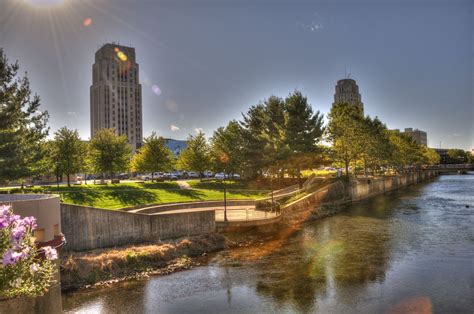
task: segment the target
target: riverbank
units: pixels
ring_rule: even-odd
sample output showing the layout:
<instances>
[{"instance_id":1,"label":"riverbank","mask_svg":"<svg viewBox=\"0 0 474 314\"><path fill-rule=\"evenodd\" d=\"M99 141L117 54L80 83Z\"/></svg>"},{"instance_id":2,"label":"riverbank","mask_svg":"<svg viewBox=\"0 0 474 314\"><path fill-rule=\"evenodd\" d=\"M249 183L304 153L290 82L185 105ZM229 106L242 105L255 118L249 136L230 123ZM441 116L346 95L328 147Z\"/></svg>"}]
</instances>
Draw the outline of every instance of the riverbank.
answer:
<instances>
[{"instance_id":1,"label":"riverbank","mask_svg":"<svg viewBox=\"0 0 474 314\"><path fill-rule=\"evenodd\" d=\"M72 252L61 257L61 285L63 291L70 291L85 288L105 286L122 281L172 273L178 271L188 269L199 263L198 257L224 249L226 245L226 238L218 233L205 235L182 238L170 241L165 241L155 244L137 245L95 250L83 252Z\"/></svg>"}]
</instances>

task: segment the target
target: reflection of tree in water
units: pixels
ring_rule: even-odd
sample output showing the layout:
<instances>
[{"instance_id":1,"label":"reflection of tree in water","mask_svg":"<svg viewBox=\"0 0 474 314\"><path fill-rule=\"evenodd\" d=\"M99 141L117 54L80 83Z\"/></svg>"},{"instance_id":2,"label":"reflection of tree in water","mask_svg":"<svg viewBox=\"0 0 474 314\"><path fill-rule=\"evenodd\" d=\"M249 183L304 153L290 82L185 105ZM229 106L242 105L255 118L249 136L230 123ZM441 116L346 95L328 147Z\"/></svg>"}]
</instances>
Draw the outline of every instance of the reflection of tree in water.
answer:
<instances>
[{"instance_id":1,"label":"reflection of tree in water","mask_svg":"<svg viewBox=\"0 0 474 314\"><path fill-rule=\"evenodd\" d=\"M388 221L374 218L359 216L347 216L341 214L306 226L301 232L289 238L287 244L272 253L265 259L257 263L256 267L260 276L257 281L257 292L266 296L270 296L280 304L291 303L297 306L299 310L307 312L316 309L315 300L324 296L329 293L343 299L345 303L357 302L358 296L353 293L363 294L363 287L372 282L383 281L390 257L389 243L390 238Z\"/></svg>"}]
</instances>

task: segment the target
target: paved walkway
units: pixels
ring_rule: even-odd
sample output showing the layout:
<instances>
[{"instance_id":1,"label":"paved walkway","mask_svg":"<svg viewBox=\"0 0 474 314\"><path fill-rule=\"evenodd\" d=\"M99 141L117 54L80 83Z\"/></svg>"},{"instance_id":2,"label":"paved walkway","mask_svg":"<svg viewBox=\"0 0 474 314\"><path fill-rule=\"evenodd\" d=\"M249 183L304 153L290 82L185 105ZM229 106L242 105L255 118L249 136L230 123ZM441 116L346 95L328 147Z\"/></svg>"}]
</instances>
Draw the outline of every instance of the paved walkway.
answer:
<instances>
[{"instance_id":1,"label":"paved walkway","mask_svg":"<svg viewBox=\"0 0 474 314\"><path fill-rule=\"evenodd\" d=\"M227 206L227 217L229 221L236 221L259 220L264 219L273 218L278 215L275 213L260 211L255 210L255 207L247 205L248 206ZM157 214L161 214L174 213L194 211L211 210L216 210L216 221L224 221L224 206L214 206L212 207L208 207L188 209L173 210L156 213Z\"/></svg>"}]
</instances>

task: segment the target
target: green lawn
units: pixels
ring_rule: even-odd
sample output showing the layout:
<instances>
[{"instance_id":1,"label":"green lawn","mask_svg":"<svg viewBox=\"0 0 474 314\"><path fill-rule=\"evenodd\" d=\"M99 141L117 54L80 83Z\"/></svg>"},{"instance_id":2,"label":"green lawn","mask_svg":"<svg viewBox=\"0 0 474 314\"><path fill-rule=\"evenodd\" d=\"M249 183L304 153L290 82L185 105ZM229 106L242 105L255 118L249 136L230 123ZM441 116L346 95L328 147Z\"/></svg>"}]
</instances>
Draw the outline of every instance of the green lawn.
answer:
<instances>
[{"instance_id":1,"label":"green lawn","mask_svg":"<svg viewBox=\"0 0 474 314\"><path fill-rule=\"evenodd\" d=\"M326 177L328 176L335 175L336 173L336 171L327 170L315 169L310 169L306 170L302 170L302 172L301 172L303 177L308 177L314 174L317 176L322 176Z\"/></svg>"},{"instance_id":2,"label":"green lawn","mask_svg":"<svg viewBox=\"0 0 474 314\"><path fill-rule=\"evenodd\" d=\"M53 193L60 194L64 202L101 208L112 209L149 204L192 201L205 200L222 200L223 196L222 183L216 182L201 182L193 180L189 182L192 189L180 189L176 182L144 183L126 183L102 185L74 185L70 187L62 186L58 188L54 186L40 187L25 189L25 193ZM246 190L244 185L229 183L227 186L227 199L254 199L263 197L267 191L254 191ZM20 192L20 189L11 189L11 192L16 193Z\"/></svg>"}]
</instances>

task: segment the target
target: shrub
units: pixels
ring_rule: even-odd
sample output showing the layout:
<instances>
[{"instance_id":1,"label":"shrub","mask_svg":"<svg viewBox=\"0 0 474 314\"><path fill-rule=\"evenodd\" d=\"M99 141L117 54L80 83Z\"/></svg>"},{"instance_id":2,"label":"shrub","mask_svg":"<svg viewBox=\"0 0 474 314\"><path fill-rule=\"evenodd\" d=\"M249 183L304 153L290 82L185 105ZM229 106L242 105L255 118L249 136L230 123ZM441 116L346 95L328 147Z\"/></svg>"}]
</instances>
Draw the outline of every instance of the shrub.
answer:
<instances>
[{"instance_id":1,"label":"shrub","mask_svg":"<svg viewBox=\"0 0 474 314\"><path fill-rule=\"evenodd\" d=\"M34 242L33 231L36 227L36 221L34 217L26 217L21 219L19 215L14 215L10 206L1 205L0 208L0 257L2 258L0 266L0 297L37 296L44 294L50 285L55 268L52 260L57 259L57 253L55 249L48 246L38 250ZM43 254L45 258L40 258L39 254Z\"/></svg>"}]
</instances>

